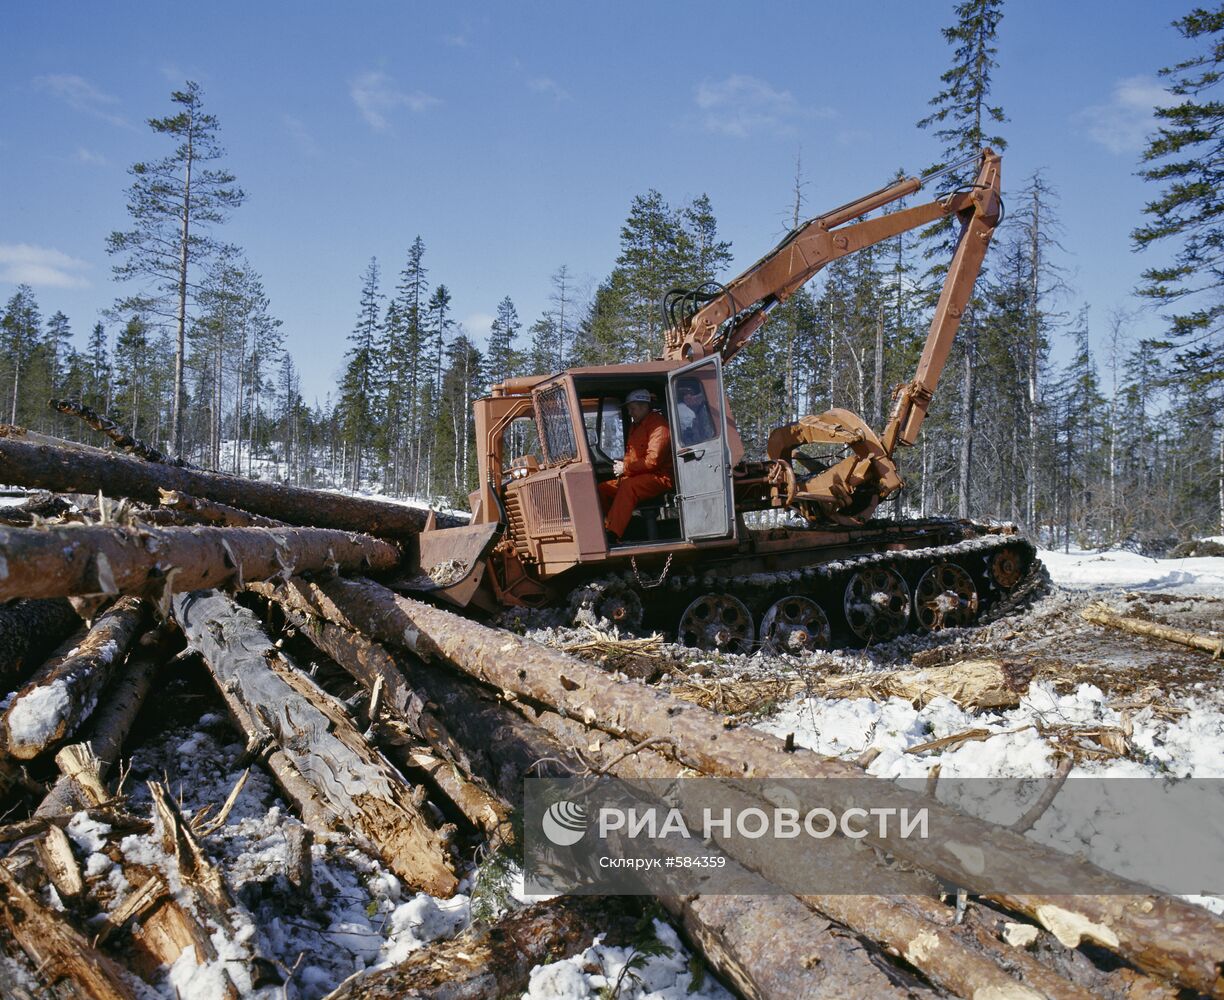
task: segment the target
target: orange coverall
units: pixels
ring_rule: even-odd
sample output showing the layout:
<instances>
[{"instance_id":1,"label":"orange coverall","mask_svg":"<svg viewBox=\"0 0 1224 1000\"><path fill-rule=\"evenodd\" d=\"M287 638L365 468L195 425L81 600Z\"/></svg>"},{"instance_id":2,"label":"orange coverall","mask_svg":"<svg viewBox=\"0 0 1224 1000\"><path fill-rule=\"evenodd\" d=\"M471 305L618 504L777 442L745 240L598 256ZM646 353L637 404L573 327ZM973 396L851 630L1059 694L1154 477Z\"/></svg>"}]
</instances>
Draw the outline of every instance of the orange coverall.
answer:
<instances>
[{"instance_id":1,"label":"orange coverall","mask_svg":"<svg viewBox=\"0 0 1224 1000\"><path fill-rule=\"evenodd\" d=\"M605 514L605 529L621 539L628 525L632 512L640 501L660 495L673 489L673 462L670 447L670 433L666 420L653 410L632 428L626 445L623 474L617 479L601 482L598 487Z\"/></svg>"}]
</instances>

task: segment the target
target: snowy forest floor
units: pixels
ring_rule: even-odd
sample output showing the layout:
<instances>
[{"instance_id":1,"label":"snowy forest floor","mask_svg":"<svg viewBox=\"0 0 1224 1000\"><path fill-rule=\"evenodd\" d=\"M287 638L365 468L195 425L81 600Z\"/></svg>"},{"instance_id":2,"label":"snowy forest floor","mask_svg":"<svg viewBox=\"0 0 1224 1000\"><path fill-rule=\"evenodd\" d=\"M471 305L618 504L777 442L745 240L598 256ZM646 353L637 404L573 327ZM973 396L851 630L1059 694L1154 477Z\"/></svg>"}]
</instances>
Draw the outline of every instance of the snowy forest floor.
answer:
<instances>
[{"instance_id":1,"label":"snowy forest floor","mask_svg":"<svg viewBox=\"0 0 1224 1000\"><path fill-rule=\"evenodd\" d=\"M869 760L869 773L886 778L923 776L937 762L944 777L1050 777L1060 754L1073 757L1076 775L1224 777L1224 692L1220 664L1205 653L1088 624L1078 616L1084 605L1100 599L1125 614L1219 636L1224 628L1224 557L1156 561L1124 552L1043 554L1055 587L1029 610L979 628L909 636L866 650L833 651L805 658L717 657L658 641L641 654L657 660L656 684L723 709L735 719L836 757ZM319 998L361 969L398 962L411 952L465 928L473 918L473 872L450 901L412 893L346 835L317 839L313 848L314 889L306 896L288 883L288 827L296 822L269 774L255 766L225 824L202 841L254 921L234 937L254 936L291 986L234 981L242 996ZM125 785L134 814L149 813L147 781L164 780L188 814L223 802L242 777L245 746L202 666L187 658L153 705L146 706L131 737L131 766ZM1019 660L1035 666L1034 680L1016 708L972 713L943 697L919 707L904 699L822 697L819 680L832 675L935 665L974 657ZM158 868L160 850L153 835L115 831L81 813L67 829L96 897L117 902L127 891L121 862ZM685 947L671 928L659 921L655 929L667 948L623 980L622 1000L708 1000L731 996L709 976L698 986ZM536 968L527 997L537 1000L595 996L621 973L632 948L599 942L582 952ZM218 960L199 967L188 948L151 995L187 1000L219 996L220 971L239 941L216 941ZM540 641L569 648L593 637L588 629L551 629L529 633ZM919 753L905 753L910 747L977 727L993 735ZM37 996L37 980L0 954L10 976L23 977ZM1224 897L1191 897L1217 912L1224 912ZM1030 835L1038 838L1059 819L1055 808ZM229 964L230 976L245 976L242 964Z\"/></svg>"}]
</instances>

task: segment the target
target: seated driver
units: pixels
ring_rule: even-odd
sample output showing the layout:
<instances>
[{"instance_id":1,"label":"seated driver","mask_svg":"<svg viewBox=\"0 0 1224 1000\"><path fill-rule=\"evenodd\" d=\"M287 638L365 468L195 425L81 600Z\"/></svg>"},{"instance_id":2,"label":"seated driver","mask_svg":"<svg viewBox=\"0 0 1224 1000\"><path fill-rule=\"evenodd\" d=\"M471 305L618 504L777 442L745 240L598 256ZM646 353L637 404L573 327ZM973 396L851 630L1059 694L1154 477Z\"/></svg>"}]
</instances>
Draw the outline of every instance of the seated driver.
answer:
<instances>
[{"instance_id":1,"label":"seated driver","mask_svg":"<svg viewBox=\"0 0 1224 1000\"><path fill-rule=\"evenodd\" d=\"M601 482L598 487L605 514L605 528L610 545L618 543L626 530L633 511L640 501L656 497L673 489L673 466L669 427L661 415L651 410L651 393L646 389L635 389L626 396L625 405L632 424L626 445L624 460L613 463L617 479Z\"/></svg>"}]
</instances>

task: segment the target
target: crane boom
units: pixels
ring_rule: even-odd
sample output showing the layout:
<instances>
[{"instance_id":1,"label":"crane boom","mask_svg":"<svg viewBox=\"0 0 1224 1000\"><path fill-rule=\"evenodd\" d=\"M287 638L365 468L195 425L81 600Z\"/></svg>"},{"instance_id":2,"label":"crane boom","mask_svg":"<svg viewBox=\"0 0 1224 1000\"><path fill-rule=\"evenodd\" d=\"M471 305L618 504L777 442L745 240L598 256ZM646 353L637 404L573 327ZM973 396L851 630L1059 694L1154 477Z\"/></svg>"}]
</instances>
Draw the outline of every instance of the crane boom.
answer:
<instances>
[{"instance_id":1,"label":"crane boom","mask_svg":"<svg viewBox=\"0 0 1224 1000\"><path fill-rule=\"evenodd\" d=\"M1000 156L986 148L980 154L919 178L904 179L817 217L796 228L771 251L728 284L711 291L670 293L673 312L678 301L681 312L665 335L665 360L696 360L717 353L725 363L732 359L766 320L770 311L833 261L897 235L954 215L961 221L961 230L914 378L896 390L894 407L881 436L859 416L845 409L835 409L773 429L766 448L773 467L769 478L781 504L801 510L810 520L859 525L869 519L880 501L904 485L893 457L896 447L915 443L978 276L990 239L1002 216ZM919 190L937 176L975 162L979 163L973 183L941 198L870 219L861 217ZM801 482L791 461L797 447L814 443L848 448L847 457Z\"/></svg>"}]
</instances>

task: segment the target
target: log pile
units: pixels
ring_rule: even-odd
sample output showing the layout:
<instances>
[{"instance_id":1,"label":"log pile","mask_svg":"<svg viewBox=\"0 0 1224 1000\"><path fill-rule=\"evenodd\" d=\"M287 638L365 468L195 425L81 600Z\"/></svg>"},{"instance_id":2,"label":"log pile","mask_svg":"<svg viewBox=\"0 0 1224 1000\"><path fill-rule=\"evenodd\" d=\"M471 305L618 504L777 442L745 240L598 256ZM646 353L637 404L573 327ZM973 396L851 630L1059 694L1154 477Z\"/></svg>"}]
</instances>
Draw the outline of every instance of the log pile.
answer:
<instances>
[{"instance_id":1,"label":"log pile","mask_svg":"<svg viewBox=\"0 0 1224 1000\"><path fill-rule=\"evenodd\" d=\"M0 484L104 496L92 512L65 499L0 524L0 654L6 704L0 720L0 941L0 992L19 996L31 976L47 995L129 997L169 988L169 967L216 966L216 995L238 997L267 986L293 997L298 966L265 953L251 913L257 896L217 862L251 774L261 773L288 805L286 878L274 890L289 900L318 898L311 859L337 844L359 851L409 890L450 898L480 860L517 852L524 777L608 774L627 781L688 775L777 778L862 777L861 768L747 728L641 680L618 678L578 658L401 595L370 578L401 567L425 516L412 508L238 479L168 463L135 442L120 442L135 458L10 433L0 435ZM873 834L873 848L833 854L868 885L886 856L908 869L913 896L661 894L657 901L713 973L741 997L1123 997L1224 996L1224 922L1206 910L1092 868L1010 830L978 821L916 793L935 831L954 829L978 848L973 861ZM508 911L340 985L335 997L516 995L535 966L588 947L596 933L628 934L641 901L569 898ZM183 807L172 780L128 788L123 766L141 732L157 726L158 693L183 676L196 677L209 703L224 706L245 771L227 798L208 811ZM983 660L968 670L936 669L828 679L828 691L844 697L953 698L971 707L1012 705L1030 678L1009 664ZM1080 896L992 894L982 872L1035 870L1070 876L1095 891ZM960 911L929 896L941 883L979 894ZM89 854L80 847L82 823L106 830ZM771 878L768 863L744 875ZM169 511L178 524L154 524Z\"/></svg>"}]
</instances>

